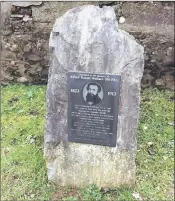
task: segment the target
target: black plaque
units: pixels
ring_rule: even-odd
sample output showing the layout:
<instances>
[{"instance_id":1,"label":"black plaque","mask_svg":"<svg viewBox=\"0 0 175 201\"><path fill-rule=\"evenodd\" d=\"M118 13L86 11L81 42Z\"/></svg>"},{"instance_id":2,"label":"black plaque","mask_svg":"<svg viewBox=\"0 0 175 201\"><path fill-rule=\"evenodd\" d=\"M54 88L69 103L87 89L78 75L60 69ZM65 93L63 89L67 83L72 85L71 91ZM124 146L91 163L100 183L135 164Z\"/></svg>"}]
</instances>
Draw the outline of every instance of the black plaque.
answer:
<instances>
[{"instance_id":1,"label":"black plaque","mask_svg":"<svg viewBox=\"0 0 175 201\"><path fill-rule=\"evenodd\" d=\"M106 74L80 73L81 72L68 72L67 77L68 75L68 141L80 143L109 146L114 147L116 146L117 128L118 112L120 89L120 75Z\"/></svg>"}]
</instances>

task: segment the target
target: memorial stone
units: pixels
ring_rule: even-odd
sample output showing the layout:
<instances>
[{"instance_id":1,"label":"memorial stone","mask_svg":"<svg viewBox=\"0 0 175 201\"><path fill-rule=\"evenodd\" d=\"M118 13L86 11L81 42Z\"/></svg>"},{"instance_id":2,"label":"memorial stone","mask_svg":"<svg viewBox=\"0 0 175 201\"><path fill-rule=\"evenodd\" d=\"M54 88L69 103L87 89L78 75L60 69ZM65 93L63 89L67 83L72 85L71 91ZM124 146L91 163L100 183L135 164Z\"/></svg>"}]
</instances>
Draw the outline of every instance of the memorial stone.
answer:
<instances>
[{"instance_id":1,"label":"memorial stone","mask_svg":"<svg viewBox=\"0 0 175 201\"><path fill-rule=\"evenodd\" d=\"M132 186L135 182L135 174L136 134L139 117L140 89L140 84L143 73L144 62L143 57L144 52L143 47L136 42L134 38L127 33L119 29L113 8L109 7L105 7L101 8L89 5L71 9L56 21L51 32L49 44L51 53L49 75L47 90L47 113L44 149L48 173L48 178L60 186L65 186L70 185L78 187L84 187L90 184L95 184L100 187L115 188L121 186ZM94 98L92 90L97 97Z\"/></svg>"}]
</instances>

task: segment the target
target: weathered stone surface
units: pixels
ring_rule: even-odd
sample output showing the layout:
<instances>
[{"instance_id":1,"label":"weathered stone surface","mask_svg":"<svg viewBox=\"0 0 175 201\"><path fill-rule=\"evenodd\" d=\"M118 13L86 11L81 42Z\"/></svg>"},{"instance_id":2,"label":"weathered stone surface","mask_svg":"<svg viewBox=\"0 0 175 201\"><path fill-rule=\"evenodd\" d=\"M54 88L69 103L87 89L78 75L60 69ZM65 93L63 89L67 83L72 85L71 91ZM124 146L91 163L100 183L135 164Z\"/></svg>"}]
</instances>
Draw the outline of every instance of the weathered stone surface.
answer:
<instances>
[{"instance_id":1,"label":"weathered stone surface","mask_svg":"<svg viewBox=\"0 0 175 201\"><path fill-rule=\"evenodd\" d=\"M23 15L17 14L13 14L9 17L14 18L23 18Z\"/></svg>"},{"instance_id":2,"label":"weathered stone surface","mask_svg":"<svg viewBox=\"0 0 175 201\"><path fill-rule=\"evenodd\" d=\"M1 17L0 15L1 19L1 26L4 27L6 19L7 21L8 19L9 18L11 13L10 14L11 8L11 2L0 2L0 13Z\"/></svg>"},{"instance_id":3,"label":"weathered stone surface","mask_svg":"<svg viewBox=\"0 0 175 201\"><path fill-rule=\"evenodd\" d=\"M20 2L22 1L19 2L15 1L17 2L12 2L12 5L22 7L34 6L33 5L35 6L43 4L42 3L42 1L38 1L34 2L36 1L26 2Z\"/></svg>"},{"instance_id":4,"label":"weathered stone surface","mask_svg":"<svg viewBox=\"0 0 175 201\"><path fill-rule=\"evenodd\" d=\"M42 60L40 59L42 58L35 54L31 54L29 55L28 56L28 60L31 61L36 61L34 62L39 61Z\"/></svg>"},{"instance_id":5,"label":"weathered stone surface","mask_svg":"<svg viewBox=\"0 0 175 201\"><path fill-rule=\"evenodd\" d=\"M49 179L62 186L66 185L85 186L94 183L99 186L112 188L124 185L130 186L135 182L135 164L136 136L139 114L140 90L140 84L143 73L144 61L144 52L143 47L136 42L132 36L125 32L118 29L116 18L114 11L111 7L105 7L101 8L94 6L84 6L78 7L68 11L64 16L56 20L51 34L49 43L51 51L49 77L47 91L47 120L45 138L45 156L47 161L48 175ZM93 145L80 144L68 142L67 137L67 112L66 73L69 71L121 74L121 94L120 98L117 143L115 148Z\"/></svg>"},{"instance_id":6,"label":"weathered stone surface","mask_svg":"<svg viewBox=\"0 0 175 201\"><path fill-rule=\"evenodd\" d=\"M32 15L32 11L31 7L23 7L12 5L11 12L13 14L18 14L31 16ZM24 3L26 2L22 2L20 3Z\"/></svg>"},{"instance_id":7,"label":"weathered stone surface","mask_svg":"<svg viewBox=\"0 0 175 201\"><path fill-rule=\"evenodd\" d=\"M19 79L18 77L18 82L24 83L29 81L28 80L26 77L25 77L20 77Z\"/></svg>"},{"instance_id":8,"label":"weathered stone surface","mask_svg":"<svg viewBox=\"0 0 175 201\"><path fill-rule=\"evenodd\" d=\"M13 44L11 48L12 53L13 52L17 52L18 50L18 46L15 44Z\"/></svg>"},{"instance_id":9,"label":"weathered stone surface","mask_svg":"<svg viewBox=\"0 0 175 201\"><path fill-rule=\"evenodd\" d=\"M88 4L92 4L96 5L99 3L97 2L92 2L88 1L76 2L53 2L45 1L44 3L43 1L43 6L38 11L37 7L32 7L33 18L35 21L42 22L52 22L57 18L61 16L70 9L76 7L76 6L80 6ZM45 17L46 15L47 17L47 18Z\"/></svg>"},{"instance_id":10,"label":"weathered stone surface","mask_svg":"<svg viewBox=\"0 0 175 201\"><path fill-rule=\"evenodd\" d=\"M168 2L137 2L139 3L127 2L129 3L124 3L122 7L122 12L125 17L128 24L139 25L148 25L157 27L157 26L166 24L167 25L174 25L174 3L172 2L170 2L171 6L165 4ZM149 12L149 16L148 14Z\"/></svg>"},{"instance_id":11,"label":"weathered stone surface","mask_svg":"<svg viewBox=\"0 0 175 201\"><path fill-rule=\"evenodd\" d=\"M23 51L26 52L30 52L31 48L32 48L31 45L32 44L28 44L25 46L24 47Z\"/></svg>"},{"instance_id":12,"label":"weathered stone surface","mask_svg":"<svg viewBox=\"0 0 175 201\"><path fill-rule=\"evenodd\" d=\"M23 18L24 23L25 22L30 21L33 19L27 15L26 14Z\"/></svg>"},{"instance_id":13,"label":"weathered stone surface","mask_svg":"<svg viewBox=\"0 0 175 201\"><path fill-rule=\"evenodd\" d=\"M49 152L50 156L48 159L47 164L49 180L54 181L57 185L62 186L70 185L73 186L84 187L90 184L95 184L100 187L108 188L112 189L121 186L129 186L134 185L135 181L135 156L132 152L122 151L117 151L116 149L107 147L91 145L86 145L73 143L69 143L67 148L61 145L53 152Z\"/></svg>"}]
</instances>

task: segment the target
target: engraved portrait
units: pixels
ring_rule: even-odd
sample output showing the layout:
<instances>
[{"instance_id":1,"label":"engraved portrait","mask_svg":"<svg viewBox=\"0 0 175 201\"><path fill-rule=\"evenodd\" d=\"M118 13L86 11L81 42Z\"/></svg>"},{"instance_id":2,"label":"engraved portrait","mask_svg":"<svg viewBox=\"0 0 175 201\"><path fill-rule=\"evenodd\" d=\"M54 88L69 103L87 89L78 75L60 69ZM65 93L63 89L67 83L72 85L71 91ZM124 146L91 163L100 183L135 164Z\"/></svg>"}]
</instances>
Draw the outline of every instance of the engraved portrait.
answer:
<instances>
[{"instance_id":1,"label":"engraved portrait","mask_svg":"<svg viewBox=\"0 0 175 201\"><path fill-rule=\"evenodd\" d=\"M89 105L96 105L102 101L103 97L104 94L103 89L99 83L95 82L90 82L86 84L83 89L83 98L85 102Z\"/></svg>"}]
</instances>

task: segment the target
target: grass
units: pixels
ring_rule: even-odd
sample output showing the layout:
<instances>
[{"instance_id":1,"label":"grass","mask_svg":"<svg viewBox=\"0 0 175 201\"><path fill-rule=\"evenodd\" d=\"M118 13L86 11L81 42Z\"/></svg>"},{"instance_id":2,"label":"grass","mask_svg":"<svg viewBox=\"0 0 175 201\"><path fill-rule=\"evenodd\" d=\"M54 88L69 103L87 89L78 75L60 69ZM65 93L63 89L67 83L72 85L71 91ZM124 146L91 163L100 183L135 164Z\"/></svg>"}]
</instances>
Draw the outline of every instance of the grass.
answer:
<instances>
[{"instance_id":1,"label":"grass","mask_svg":"<svg viewBox=\"0 0 175 201\"><path fill-rule=\"evenodd\" d=\"M174 200L174 178L173 174L174 164L174 135L172 123L174 119L174 101L168 98L173 97L173 92L167 91L159 91L156 89L146 89L142 91L142 95L140 122L138 132L138 145L136 162L137 166L137 180L136 185L131 189L122 188L111 191L100 189L93 184L84 189L77 189L69 187L63 188L55 187L52 183L47 180L45 161L43 157L43 152L44 132L46 107L45 102L45 98L46 86L9 85L2 88L2 117L1 121L2 125L2 150L1 173L2 187L1 185L2 196L1 200L35 200L39 201L50 200L60 200L75 201L79 200L96 201L110 201L114 200L123 201L133 201L138 200L134 194L139 195L140 199L157 201L162 200L170 201Z\"/></svg>"}]
</instances>

